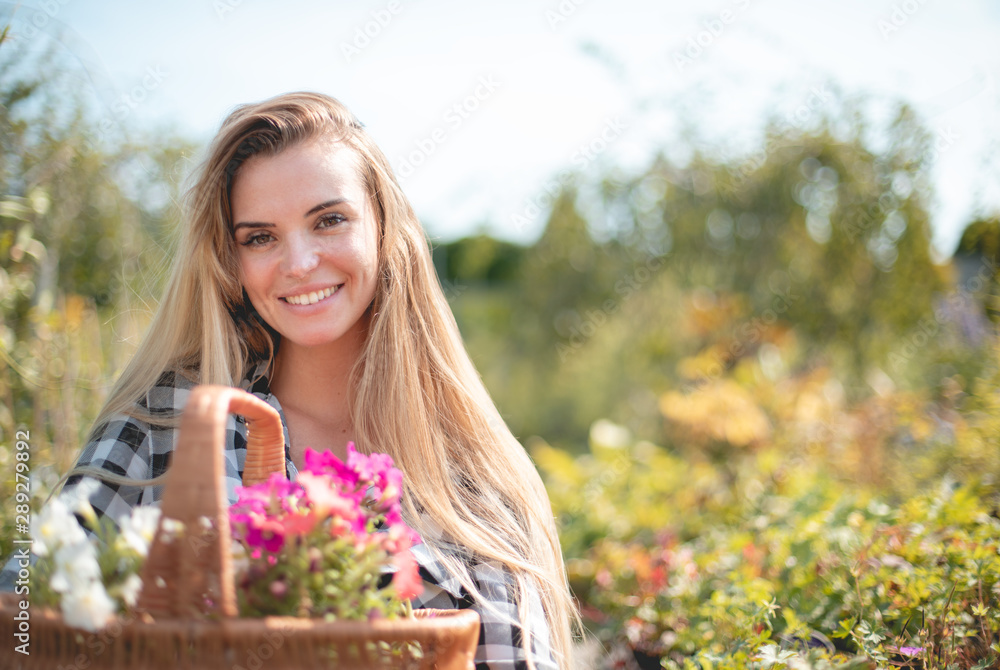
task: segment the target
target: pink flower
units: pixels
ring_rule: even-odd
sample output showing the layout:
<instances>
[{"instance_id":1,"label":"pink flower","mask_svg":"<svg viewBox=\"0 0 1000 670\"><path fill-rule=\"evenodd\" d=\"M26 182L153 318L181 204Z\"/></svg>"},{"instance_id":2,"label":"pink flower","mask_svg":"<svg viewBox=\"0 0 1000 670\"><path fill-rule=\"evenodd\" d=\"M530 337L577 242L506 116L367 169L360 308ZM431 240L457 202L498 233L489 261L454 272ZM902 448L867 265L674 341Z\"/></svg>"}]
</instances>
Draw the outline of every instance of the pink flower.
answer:
<instances>
[{"instance_id":1,"label":"pink flower","mask_svg":"<svg viewBox=\"0 0 1000 670\"><path fill-rule=\"evenodd\" d=\"M902 647L898 649L900 654L907 656L916 656L923 652L924 648L922 647Z\"/></svg>"},{"instance_id":2,"label":"pink flower","mask_svg":"<svg viewBox=\"0 0 1000 670\"><path fill-rule=\"evenodd\" d=\"M279 473L273 473L270 478L266 481L251 487L236 487L238 499L236 503L231 507L244 512L253 512L261 514L276 514L283 510L288 511L294 510L297 506L297 502L303 495L301 487L297 483L289 481Z\"/></svg>"},{"instance_id":3,"label":"pink flower","mask_svg":"<svg viewBox=\"0 0 1000 670\"><path fill-rule=\"evenodd\" d=\"M358 484L358 474L346 464L329 451L320 453L308 448L306 448L304 457L305 465L304 471L316 475L329 475L346 488L355 489ZM348 443L348 454L353 450L353 443Z\"/></svg>"},{"instance_id":4,"label":"pink flower","mask_svg":"<svg viewBox=\"0 0 1000 670\"><path fill-rule=\"evenodd\" d=\"M403 523L390 525L386 532L380 535L383 547L387 552L392 554L406 552L411 546L422 543L422 540L417 533Z\"/></svg>"},{"instance_id":5,"label":"pink flower","mask_svg":"<svg viewBox=\"0 0 1000 670\"><path fill-rule=\"evenodd\" d=\"M347 445L347 467L351 469L358 477L360 481L368 483L373 482L374 476L371 461L371 457L357 452L353 442Z\"/></svg>"},{"instance_id":6,"label":"pink flower","mask_svg":"<svg viewBox=\"0 0 1000 670\"><path fill-rule=\"evenodd\" d=\"M238 498L236 503L230 507L229 512L232 531L235 538L242 539L250 548L259 548L272 553L279 551L284 546L286 535L298 535L302 526L296 519L289 519L288 514L295 511L303 494L302 488L294 482L290 482L276 472L266 481L251 487L237 487Z\"/></svg>"},{"instance_id":7,"label":"pink flower","mask_svg":"<svg viewBox=\"0 0 1000 670\"><path fill-rule=\"evenodd\" d=\"M411 552L407 550L396 554L393 561L397 569L393 577L392 582L399 597L404 600L413 598L420 595L423 591L423 582L419 574L418 566Z\"/></svg>"},{"instance_id":8,"label":"pink flower","mask_svg":"<svg viewBox=\"0 0 1000 670\"><path fill-rule=\"evenodd\" d=\"M359 501L355 496L347 495L335 485L328 476L318 475L308 472L304 472L299 475L298 480L304 491L306 498L311 505L314 512L323 517L336 516L347 519L351 519L359 514Z\"/></svg>"},{"instance_id":9,"label":"pink flower","mask_svg":"<svg viewBox=\"0 0 1000 670\"><path fill-rule=\"evenodd\" d=\"M270 584L269 590L273 596L279 599L283 599L287 595L289 590L286 582L282 581L275 581Z\"/></svg>"},{"instance_id":10,"label":"pink flower","mask_svg":"<svg viewBox=\"0 0 1000 670\"><path fill-rule=\"evenodd\" d=\"M348 454L347 466L356 473L360 482L369 485L374 485L378 491L379 499L389 496L398 497L401 492L402 473L394 467L394 462L388 454L377 453L367 456L356 451L352 442L347 446Z\"/></svg>"},{"instance_id":11,"label":"pink flower","mask_svg":"<svg viewBox=\"0 0 1000 670\"><path fill-rule=\"evenodd\" d=\"M247 517L248 521L243 525L244 531L243 538L249 547L260 548L272 553L279 551L284 544L285 540L284 526L280 521L259 515L252 514Z\"/></svg>"},{"instance_id":12,"label":"pink flower","mask_svg":"<svg viewBox=\"0 0 1000 670\"><path fill-rule=\"evenodd\" d=\"M237 488L238 500L229 510L233 536L248 547L251 560L250 570L242 588L251 588L263 578L272 596L279 598L294 591L300 579L296 571L312 574L328 569L331 561L341 561L342 543L329 557L319 548L329 546L329 537L346 539L360 557L373 557L384 568L390 563L396 568L391 587L401 599L413 598L424 590L418 568L409 548L420 541L420 537L403 523L401 514L402 474L387 454L366 455L358 452L352 443L348 445L346 463L329 452L319 453L311 449L305 451L305 463L296 481L291 483L278 473L254 486ZM278 582L270 570L280 565L285 567L300 565L278 575ZM378 533L373 530L379 521L383 525Z\"/></svg>"},{"instance_id":13,"label":"pink flower","mask_svg":"<svg viewBox=\"0 0 1000 670\"><path fill-rule=\"evenodd\" d=\"M295 513L291 513L279 520L283 527L284 535L288 537L300 537L306 535L312 531L319 522L321 517L314 512L304 511L300 511Z\"/></svg>"}]
</instances>

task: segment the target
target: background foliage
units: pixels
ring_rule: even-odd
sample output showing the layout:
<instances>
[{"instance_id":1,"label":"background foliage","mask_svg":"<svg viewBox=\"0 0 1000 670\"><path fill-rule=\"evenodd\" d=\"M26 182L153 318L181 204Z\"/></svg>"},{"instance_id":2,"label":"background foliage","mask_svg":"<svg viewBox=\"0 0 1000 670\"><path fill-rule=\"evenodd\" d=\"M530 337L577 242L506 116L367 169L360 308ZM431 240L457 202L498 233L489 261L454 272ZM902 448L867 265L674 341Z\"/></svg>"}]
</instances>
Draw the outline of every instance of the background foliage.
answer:
<instances>
[{"instance_id":1,"label":"background foliage","mask_svg":"<svg viewBox=\"0 0 1000 670\"><path fill-rule=\"evenodd\" d=\"M919 118L901 103L886 123L873 122L865 100L841 96L809 127L772 126L760 150L740 159L701 145L682 165L663 154L635 174L614 169L576 174L553 199L543 236L527 247L479 235L435 246L435 260L470 351L509 424L528 446L549 487L573 587L590 628L609 652L604 662L672 667L998 667L998 477L997 263L1000 221L987 215L971 222L954 257L936 265L929 256L931 137ZM90 109L79 83L63 78L52 54L19 52L0 44L0 432L3 500L13 499L12 435L18 427L30 429L35 492L43 493L72 462L114 376L133 351L159 294L183 189L197 147L169 132L139 133ZM11 538L13 514L5 514L1 538Z\"/></svg>"}]
</instances>

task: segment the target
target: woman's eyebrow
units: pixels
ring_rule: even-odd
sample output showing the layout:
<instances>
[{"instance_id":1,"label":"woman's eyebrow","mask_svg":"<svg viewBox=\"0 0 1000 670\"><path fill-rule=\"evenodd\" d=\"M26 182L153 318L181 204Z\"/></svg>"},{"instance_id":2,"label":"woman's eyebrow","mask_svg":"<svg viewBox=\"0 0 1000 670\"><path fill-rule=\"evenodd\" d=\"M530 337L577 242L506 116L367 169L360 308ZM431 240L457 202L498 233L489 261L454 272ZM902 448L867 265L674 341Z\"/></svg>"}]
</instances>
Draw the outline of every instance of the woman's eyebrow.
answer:
<instances>
[{"instance_id":1,"label":"woman's eyebrow","mask_svg":"<svg viewBox=\"0 0 1000 670\"><path fill-rule=\"evenodd\" d=\"M351 204L347 198L339 197L316 205L304 214L304 218L328 208L344 203ZM260 228L269 228L274 227L274 223L256 222L241 222L234 225L233 230L234 233L243 227Z\"/></svg>"},{"instance_id":2,"label":"woman's eyebrow","mask_svg":"<svg viewBox=\"0 0 1000 670\"><path fill-rule=\"evenodd\" d=\"M241 222L234 225L233 230L234 235L239 229L246 227L249 228L273 228L274 224L270 223L260 222Z\"/></svg>"},{"instance_id":3,"label":"woman's eyebrow","mask_svg":"<svg viewBox=\"0 0 1000 670\"><path fill-rule=\"evenodd\" d=\"M344 203L349 203L348 199L341 197L340 198L336 198L317 205L304 214L304 218L330 207Z\"/></svg>"}]
</instances>

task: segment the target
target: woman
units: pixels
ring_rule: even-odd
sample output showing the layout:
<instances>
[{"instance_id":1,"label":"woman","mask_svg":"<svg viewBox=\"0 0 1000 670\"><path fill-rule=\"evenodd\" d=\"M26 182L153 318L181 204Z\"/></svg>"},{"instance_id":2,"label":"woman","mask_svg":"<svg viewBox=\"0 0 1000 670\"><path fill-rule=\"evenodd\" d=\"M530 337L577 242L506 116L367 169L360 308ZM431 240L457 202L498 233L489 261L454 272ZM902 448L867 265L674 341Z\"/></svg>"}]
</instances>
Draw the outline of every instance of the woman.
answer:
<instances>
[{"instance_id":1,"label":"woman","mask_svg":"<svg viewBox=\"0 0 1000 670\"><path fill-rule=\"evenodd\" d=\"M567 668L573 611L549 501L532 463L500 417L469 358L434 271L424 234L388 163L358 121L336 100L319 94L293 93L236 109L224 123L190 193L187 224L164 297L141 346L113 389L67 486L75 486L82 475L94 475L103 482L91 500L97 511L116 519L136 505L157 501L174 442L177 415L194 383L243 386L280 410L285 428L287 472L294 478L306 446L343 455L350 440L363 451L389 453L405 475L404 518L425 540L414 550L427 584L417 606L474 608L484 620L476 660L483 668ZM226 454L231 503L245 456L245 425L231 418ZM152 486L135 486L135 479L152 480Z\"/></svg>"}]
</instances>

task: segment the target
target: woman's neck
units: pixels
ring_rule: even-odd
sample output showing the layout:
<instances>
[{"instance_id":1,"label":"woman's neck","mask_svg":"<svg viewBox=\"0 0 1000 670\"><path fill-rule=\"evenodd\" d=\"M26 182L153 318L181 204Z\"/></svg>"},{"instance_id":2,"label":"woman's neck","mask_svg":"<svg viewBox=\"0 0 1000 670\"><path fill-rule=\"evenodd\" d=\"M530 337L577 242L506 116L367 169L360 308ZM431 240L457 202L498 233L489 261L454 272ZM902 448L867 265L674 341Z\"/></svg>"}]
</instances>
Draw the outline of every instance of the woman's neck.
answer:
<instances>
[{"instance_id":1,"label":"woman's neck","mask_svg":"<svg viewBox=\"0 0 1000 670\"><path fill-rule=\"evenodd\" d=\"M280 344L269 389L282 405L289 431L291 458L297 467L302 469L305 447L321 452L329 450L342 459L346 458L346 444L354 439L353 423L349 412L350 376L354 365L360 356L364 341L364 333L351 330L336 342L322 347L300 347L286 340Z\"/></svg>"}]
</instances>

